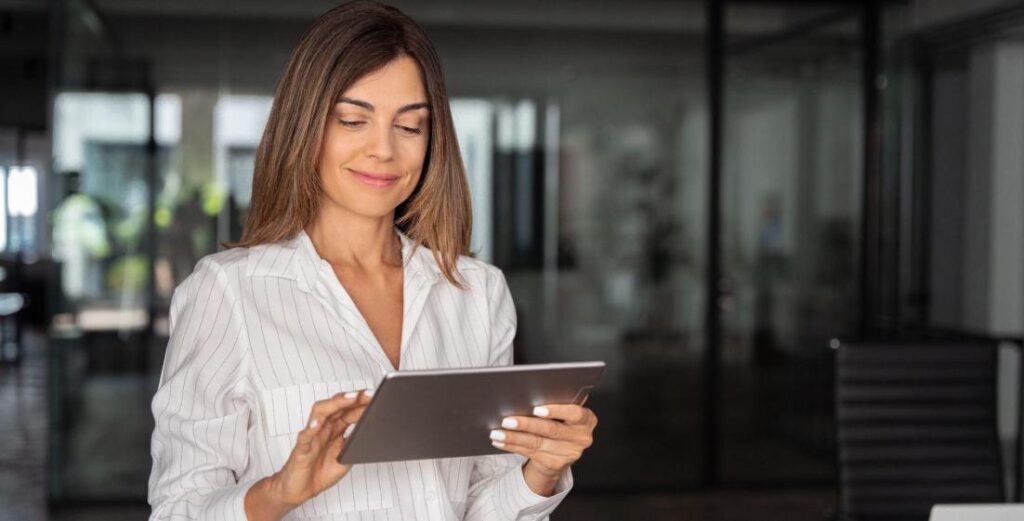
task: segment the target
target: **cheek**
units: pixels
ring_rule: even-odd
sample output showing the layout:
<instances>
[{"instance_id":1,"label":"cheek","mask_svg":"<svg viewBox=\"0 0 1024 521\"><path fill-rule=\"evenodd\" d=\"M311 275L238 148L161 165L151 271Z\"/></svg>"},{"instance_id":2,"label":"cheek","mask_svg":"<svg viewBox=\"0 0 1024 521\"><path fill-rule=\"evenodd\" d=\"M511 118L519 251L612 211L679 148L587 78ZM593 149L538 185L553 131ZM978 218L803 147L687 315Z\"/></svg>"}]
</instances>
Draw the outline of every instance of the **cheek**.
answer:
<instances>
[{"instance_id":1,"label":"cheek","mask_svg":"<svg viewBox=\"0 0 1024 521\"><path fill-rule=\"evenodd\" d=\"M403 168L406 172L419 175L426 158L427 146L426 139L422 140L410 140L402 145L402 160Z\"/></svg>"},{"instance_id":2,"label":"cheek","mask_svg":"<svg viewBox=\"0 0 1024 521\"><path fill-rule=\"evenodd\" d=\"M343 164L349 160L354 154L356 144L354 139L343 139L339 136L329 134L326 139L322 152L322 158L321 163L325 165L335 165Z\"/></svg>"}]
</instances>

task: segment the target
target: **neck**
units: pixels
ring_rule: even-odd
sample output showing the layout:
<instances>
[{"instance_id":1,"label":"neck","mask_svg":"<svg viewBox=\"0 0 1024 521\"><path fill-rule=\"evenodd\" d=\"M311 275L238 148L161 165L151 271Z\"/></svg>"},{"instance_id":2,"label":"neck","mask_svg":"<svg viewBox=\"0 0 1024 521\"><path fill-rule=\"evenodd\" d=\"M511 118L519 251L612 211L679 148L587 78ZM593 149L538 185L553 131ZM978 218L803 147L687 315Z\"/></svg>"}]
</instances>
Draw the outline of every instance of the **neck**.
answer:
<instances>
[{"instance_id":1,"label":"neck","mask_svg":"<svg viewBox=\"0 0 1024 521\"><path fill-rule=\"evenodd\" d=\"M315 220L305 230L319 255L333 266L340 267L345 266L372 269L402 266L401 242L395 231L393 212L378 218L359 216L343 210L333 210L323 209Z\"/></svg>"}]
</instances>

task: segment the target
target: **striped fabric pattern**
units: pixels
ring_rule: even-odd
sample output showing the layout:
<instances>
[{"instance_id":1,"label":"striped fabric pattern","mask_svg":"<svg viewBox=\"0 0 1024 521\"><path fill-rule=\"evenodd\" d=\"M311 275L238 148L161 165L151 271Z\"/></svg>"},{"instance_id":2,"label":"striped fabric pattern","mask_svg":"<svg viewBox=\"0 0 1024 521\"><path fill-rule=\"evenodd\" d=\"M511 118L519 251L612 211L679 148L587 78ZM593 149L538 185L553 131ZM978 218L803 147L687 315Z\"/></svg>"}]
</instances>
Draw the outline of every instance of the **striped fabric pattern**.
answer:
<instances>
[{"instance_id":1,"label":"striped fabric pattern","mask_svg":"<svg viewBox=\"0 0 1024 521\"><path fill-rule=\"evenodd\" d=\"M170 310L170 339L152 408L155 424L151 445L153 466L149 481L150 520L245 520L244 497L250 485L282 468L308 419L313 403L342 391L373 388L387 372L395 370L364 319L326 261L320 258L305 231L290 240L249 248L235 248L204 257L174 292ZM522 456L507 455L356 465L340 482L291 512L285 520L465 520L470 521L537 520L546 519L573 486L571 471L565 472L552 497L541 497L530 491L522 477ZM511 295L501 270L469 257L459 258L458 269L468 288L463 291L446 282L429 248L418 247L399 230L404 261L403 325L400 352L400 370L510 365L517 320Z\"/></svg>"}]
</instances>

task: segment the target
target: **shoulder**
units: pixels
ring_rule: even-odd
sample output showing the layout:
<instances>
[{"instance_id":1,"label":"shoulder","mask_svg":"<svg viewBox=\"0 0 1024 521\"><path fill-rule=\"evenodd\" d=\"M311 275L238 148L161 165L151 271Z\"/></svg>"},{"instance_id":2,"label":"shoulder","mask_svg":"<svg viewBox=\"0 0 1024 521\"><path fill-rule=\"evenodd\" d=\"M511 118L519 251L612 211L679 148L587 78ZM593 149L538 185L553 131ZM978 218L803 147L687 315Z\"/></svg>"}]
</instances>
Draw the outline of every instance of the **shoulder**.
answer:
<instances>
[{"instance_id":1,"label":"shoulder","mask_svg":"<svg viewBox=\"0 0 1024 521\"><path fill-rule=\"evenodd\" d=\"M507 287L504 274L500 268L480 259L466 255L460 255L456 262L456 276L466 283L467 289L474 291L482 291L490 295L503 288ZM423 266L434 276L443 280L443 272L432 250L423 245L419 245L417 255L419 265Z\"/></svg>"},{"instance_id":2,"label":"shoulder","mask_svg":"<svg viewBox=\"0 0 1024 521\"><path fill-rule=\"evenodd\" d=\"M473 277L478 280L478 285L484 289L489 297L495 298L503 294L508 292L508 288L504 273L501 269L494 265L472 257L462 256L459 260L458 268L460 273L465 273L467 278Z\"/></svg>"},{"instance_id":3,"label":"shoulder","mask_svg":"<svg viewBox=\"0 0 1024 521\"><path fill-rule=\"evenodd\" d=\"M169 314L171 329L173 330L180 317L190 309L205 309L209 302L237 302L237 293L234 289L237 284L239 269L244 270L247 254L244 248L234 248L201 257L192 272L179 283L174 290L170 301Z\"/></svg>"},{"instance_id":4,"label":"shoulder","mask_svg":"<svg viewBox=\"0 0 1024 521\"><path fill-rule=\"evenodd\" d=\"M499 279L503 279L503 272L497 267L489 263L471 256L459 256L457 263L457 267L460 272L471 272L478 271L483 276L493 280Z\"/></svg>"},{"instance_id":5,"label":"shoulder","mask_svg":"<svg viewBox=\"0 0 1024 521\"><path fill-rule=\"evenodd\" d=\"M203 256L197 263L194 273L204 271L212 271L223 274L233 275L240 271L244 273L248 265L250 248L232 248Z\"/></svg>"},{"instance_id":6,"label":"shoulder","mask_svg":"<svg viewBox=\"0 0 1024 521\"><path fill-rule=\"evenodd\" d=\"M248 263L249 248L232 248L201 257L197 262L191 274L182 281L177 288L176 293L182 290L199 290L211 288L218 288L222 289L232 285L232 281L237 281L240 274L244 274Z\"/></svg>"}]
</instances>

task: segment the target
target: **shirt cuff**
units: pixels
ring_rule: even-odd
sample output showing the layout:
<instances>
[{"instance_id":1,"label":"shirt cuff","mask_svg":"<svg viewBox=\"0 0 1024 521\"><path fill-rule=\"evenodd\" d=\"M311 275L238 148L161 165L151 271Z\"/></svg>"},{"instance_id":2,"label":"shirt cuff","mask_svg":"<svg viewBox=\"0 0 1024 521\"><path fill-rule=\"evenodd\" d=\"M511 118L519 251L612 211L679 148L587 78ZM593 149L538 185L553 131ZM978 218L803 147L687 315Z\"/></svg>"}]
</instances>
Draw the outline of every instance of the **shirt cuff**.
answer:
<instances>
[{"instance_id":1,"label":"shirt cuff","mask_svg":"<svg viewBox=\"0 0 1024 521\"><path fill-rule=\"evenodd\" d=\"M207 504L207 514L211 520L222 521L248 521L245 509L245 498L248 491L257 480L238 482L236 485L217 491L211 495Z\"/></svg>"},{"instance_id":2,"label":"shirt cuff","mask_svg":"<svg viewBox=\"0 0 1024 521\"><path fill-rule=\"evenodd\" d=\"M567 467L555 485L554 493L549 497L538 495L531 490L525 480L521 464L513 467L499 480L497 488L497 507L502 513L504 519L519 519L528 520L543 519L549 516L561 502L571 489L574 482L571 469Z\"/></svg>"},{"instance_id":3,"label":"shirt cuff","mask_svg":"<svg viewBox=\"0 0 1024 521\"><path fill-rule=\"evenodd\" d=\"M190 519L197 518L212 521L248 521L245 511L245 498L249 489L257 480L249 480L224 488L202 493L202 502L196 502L198 492L194 491L187 496L167 500L162 504L155 507L150 517L151 521L176 518L180 517Z\"/></svg>"}]
</instances>

